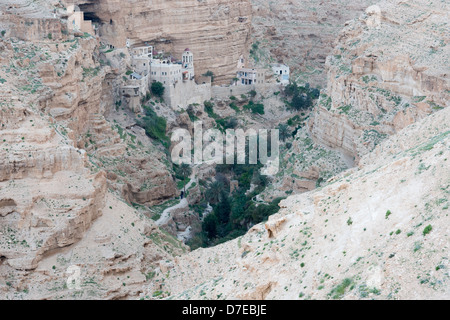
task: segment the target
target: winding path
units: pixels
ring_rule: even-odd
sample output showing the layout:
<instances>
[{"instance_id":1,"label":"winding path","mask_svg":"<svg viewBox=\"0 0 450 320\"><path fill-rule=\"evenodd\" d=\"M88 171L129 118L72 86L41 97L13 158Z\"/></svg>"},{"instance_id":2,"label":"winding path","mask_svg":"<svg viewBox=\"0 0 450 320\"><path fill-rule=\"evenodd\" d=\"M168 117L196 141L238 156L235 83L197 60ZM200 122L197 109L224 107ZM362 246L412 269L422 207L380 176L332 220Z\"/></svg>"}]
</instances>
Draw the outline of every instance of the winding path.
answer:
<instances>
[{"instance_id":1,"label":"winding path","mask_svg":"<svg viewBox=\"0 0 450 320\"><path fill-rule=\"evenodd\" d=\"M165 209L161 215L161 216L156 222L157 226L162 226L167 224L171 217L171 212L172 212L177 209L185 208L189 208L189 204L186 198L187 197L185 197L177 204L171 207ZM197 184L197 180L195 177L195 168L193 168L192 173L190 177L190 181L186 184L186 188L184 189L188 190L195 181Z\"/></svg>"}]
</instances>

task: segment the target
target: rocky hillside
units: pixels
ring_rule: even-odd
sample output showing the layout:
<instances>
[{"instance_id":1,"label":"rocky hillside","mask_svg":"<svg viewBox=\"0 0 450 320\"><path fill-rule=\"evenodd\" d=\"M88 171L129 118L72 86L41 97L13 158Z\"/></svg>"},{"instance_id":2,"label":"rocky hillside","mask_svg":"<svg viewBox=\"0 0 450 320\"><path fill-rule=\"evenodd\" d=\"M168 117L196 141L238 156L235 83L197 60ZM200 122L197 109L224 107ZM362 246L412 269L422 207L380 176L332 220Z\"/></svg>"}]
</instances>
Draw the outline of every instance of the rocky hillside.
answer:
<instances>
[{"instance_id":1,"label":"rocky hillside","mask_svg":"<svg viewBox=\"0 0 450 320\"><path fill-rule=\"evenodd\" d=\"M281 299L362 299L366 298L389 299L449 298L448 220L450 175L448 161L450 153L448 123L450 119L448 79L448 28L446 20L447 4L418 1L404 2L386 1L370 9L358 19L349 22L339 37L335 52L327 59L328 85L306 126L298 132L289 152L283 158L287 163L285 181L278 179L274 189L293 189L299 192L312 189L322 170L328 169L335 174L349 166L358 166L338 174L318 190L292 196L281 203L282 210L266 223L254 226L245 236L213 248L197 250L166 265L164 271L156 270L158 283L164 282L166 297L178 299ZM154 287L150 286L147 296L151 296Z\"/></svg>"},{"instance_id":2,"label":"rocky hillside","mask_svg":"<svg viewBox=\"0 0 450 320\"><path fill-rule=\"evenodd\" d=\"M160 1L88 1L0 0L0 299L299 299L391 299L450 298L449 259L450 130L449 52L448 3L419 0L385 0L352 21L338 34L338 27L367 7L364 3L296 1L274 3L260 0L244 1ZM272 128L289 121L296 134L284 143L280 171L263 194L248 197L255 207L274 197L291 195L280 203L281 210L264 223L253 225L246 235L211 248L191 251L172 235L186 236L200 225L200 213L210 214L211 206L194 208L216 174L214 166L195 167L191 177L175 180L176 172L169 161L167 137L150 139L141 121L146 118L122 107L118 93L130 64L128 52L123 48L128 38L133 44L155 44L177 57L187 46L195 53L197 75L211 69L221 84L233 77L238 58L249 53L261 65L270 62L273 55L297 69L301 80L324 81L323 63L336 37L336 47L326 60L327 84L312 112L287 110L281 89L268 86L252 96L263 112L253 112L249 94L214 99L203 105L192 105L185 111L174 111L161 100L146 97L140 101L154 106L155 119L164 121L161 137L176 126L192 130L194 118L204 120L205 128L228 125L227 120L245 128ZM100 37L67 30L64 5L75 2L98 27ZM190 201L175 199L185 182ZM72 288L67 278L79 275Z\"/></svg>"},{"instance_id":3,"label":"rocky hillside","mask_svg":"<svg viewBox=\"0 0 450 320\"><path fill-rule=\"evenodd\" d=\"M393 299L450 298L449 283L449 214L450 172L448 163L450 155L450 132L448 128L450 109L446 108L427 118L406 128L379 145L373 152L362 158L361 166L337 176L325 187L300 195L291 196L279 205L283 208L266 223L254 226L245 236L213 248L197 250L173 260L156 271L155 281L148 287L148 298L157 290L154 285L163 286L165 295L175 299L349 299Z\"/></svg>"},{"instance_id":4,"label":"rocky hillside","mask_svg":"<svg viewBox=\"0 0 450 320\"><path fill-rule=\"evenodd\" d=\"M338 38L338 44L327 60L328 74L328 85L310 123L310 131L316 142L339 150L357 161L384 139L420 119L449 105L450 97L449 61L450 57L448 17L449 4L445 2L428 2L420 0L413 0L405 2L384 1L373 7L358 19L349 22Z\"/></svg>"},{"instance_id":5,"label":"rocky hillside","mask_svg":"<svg viewBox=\"0 0 450 320\"><path fill-rule=\"evenodd\" d=\"M283 195L311 190L322 184L331 177L357 164L361 157L371 151L382 141L403 128L449 105L449 76L448 62L450 58L449 38L445 12L449 9L446 3L426 4L421 1L413 1L397 6L393 2L387 1L370 8L358 19L347 22L346 26L339 36L333 53L327 58L328 86L323 90L318 103L310 114L300 121L300 128L292 143L292 148L284 152L280 171L269 189L265 191L265 198L269 199Z\"/></svg>"},{"instance_id":6,"label":"rocky hillside","mask_svg":"<svg viewBox=\"0 0 450 320\"><path fill-rule=\"evenodd\" d=\"M153 222L119 199L147 203L174 193L176 189L170 173L160 157L162 152L147 146L152 143L135 136L136 142L106 121L103 115L108 99L104 100L104 79L111 70L99 61L99 47L97 39L90 36L69 34L61 20L51 14L53 7L47 2L16 1L14 5L1 3L0 29L5 28L0 38L0 253L0 297L8 299L77 297L77 292L68 290L66 283L68 267L80 266L82 273L89 275L81 285L83 289L90 285L89 296L108 298L137 297L146 278L145 274L149 266L163 258L181 253L187 249L170 236L159 231ZM152 166L147 165L148 160L139 158L139 145L152 159ZM112 167L98 165L107 160L118 162ZM138 149L132 160L127 148ZM146 178L147 190L142 192L141 184ZM114 176L114 170L121 172L123 176ZM132 191L136 188L139 192L127 192L128 188ZM104 271L101 275L97 272L98 268Z\"/></svg>"},{"instance_id":7,"label":"rocky hillside","mask_svg":"<svg viewBox=\"0 0 450 320\"><path fill-rule=\"evenodd\" d=\"M252 44L256 46L250 59L260 65L264 65L270 62L281 62L290 66L295 80L302 82L308 82L314 85L326 86L325 59L332 52L336 38L340 30L344 27L344 23L359 16L370 5L376 1L371 0L357 1L353 0L349 1L335 0L330 1L304 0L283 0L279 1L257 0L252 0L253 13L252 26Z\"/></svg>"},{"instance_id":8,"label":"rocky hillside","mask_svg":"<svg viewBox=\"0 0 450 320\"><path fill-rule=\"evenodd\" d=\"M234 76L239 57L246 54L249 40L252 13L250 0L238 1L215 0L211 1L184 0L170 1L161 0L149 1L145 0L129 1L109 0L91 1L81 0L76 2L85 13L87 18L99 23L101 36L103 40L117 47L125 47L126 40L130 38L131 44L154 44L172 54L175 58L180 59L182 53L187 47L194 53L196 73L200 75L211 69L217 77L215 81L228 83ZM73 1L64 1L68 3L73 3Z\"/></svg>"}]
</instances>

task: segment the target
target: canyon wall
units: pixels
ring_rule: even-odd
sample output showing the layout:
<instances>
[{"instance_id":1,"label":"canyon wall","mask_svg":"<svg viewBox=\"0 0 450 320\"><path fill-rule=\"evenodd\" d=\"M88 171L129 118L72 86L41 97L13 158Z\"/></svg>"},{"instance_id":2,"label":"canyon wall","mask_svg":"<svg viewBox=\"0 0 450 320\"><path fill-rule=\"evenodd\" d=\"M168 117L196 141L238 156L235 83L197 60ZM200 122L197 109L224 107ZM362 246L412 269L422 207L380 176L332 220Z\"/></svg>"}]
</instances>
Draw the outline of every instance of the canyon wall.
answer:
<instances>
[{"instance_id":1,"label":"canyon wall","mask_svg":"<svg viewBox=\"0 0 450 320\"><path fill-rule=\"evenodd\" d=\"M309 83L316 86L326 87L325 59L332 52L337 35L346 21L358 17L374 0L352 1L333 0L329 1L307 0L283 0L279 1L257 0L252 0L253 13L252 28L252 43L256 45L250 61L258 65L266 65L271 62L280 62L291 66L291 79Z\"/></svg>"},{"instance_id":2,"label":"canyon wall","mask_svg":"<svg viewBox=\"0 0 450 320\"><path fill-rule=\"evenodd\" d=\"M128 38L132 45L141 45L146 43L155 45L157 50L164 50L171 53L174 58L181 59L182 52L188 47L193 52L195 61L196 74L200 75L209 70L213 71L216 76L216 83L228 83L235 75L237 63L240 56L246 54L250 35L251 17L251 4L249 0L237 1L214 0L210 1L182 0L171 1L161 0L148 1L144 0L123 1L115 0L108 0L92 1L83 0L75 2L85 14L85 18L99 23L99 34L104 41L117 47L124 47ZM69 0L65 3L75 3Z\"/></svg>"},{"instance_id":3,"label":"canyon wall","mask_svg":"<svg viewBox=\"0 0 450 320\"><path fill-rule=\"evenodd\" d=\"M314 140L320 144L339 150L357 161L384 139L420 119L449 105L450 97L449 61L450 49L448 44L450 40L447 23L448 3L426 3L421 0L413 0L398 4L393 1L384 1L369 9L360 18L347 23L345 29L339 34L338 43L332 54L327 58L328 78L327 90L321 95L319 103L309 124Z\"/></svg>"},{"instance_id":4,"label":"canyon wall","mask_svg":"<svg viewBox=\"0 0 450 320\"><path fill-rule=\"evenodd\" d=\"M114 108L114 100L108 84L112 69L99 61L100 52L98 39L91 36L60 31L58 35L55 30L65 30L65 21L58 18L60 7L57 2L18 0L1 4L0 27L9 30L1 33L0 41L0 299L104 299L137 298L148 278L145 274L159 264L160 260L185 252L187 248L170 236L160 231L153 221L137 211L123 200L149 202L161 200L176 193L176 187L165 161L165 155L144 135L135 138L140 144L104 118L107 110ZM67 279L77 274L81 277L71 285ZM117 177L114 170L120 171L123 176ZM138 149L133 155L128 149ZM146 191L141 189L145 179Z\"/></svg>"}]
</instances>

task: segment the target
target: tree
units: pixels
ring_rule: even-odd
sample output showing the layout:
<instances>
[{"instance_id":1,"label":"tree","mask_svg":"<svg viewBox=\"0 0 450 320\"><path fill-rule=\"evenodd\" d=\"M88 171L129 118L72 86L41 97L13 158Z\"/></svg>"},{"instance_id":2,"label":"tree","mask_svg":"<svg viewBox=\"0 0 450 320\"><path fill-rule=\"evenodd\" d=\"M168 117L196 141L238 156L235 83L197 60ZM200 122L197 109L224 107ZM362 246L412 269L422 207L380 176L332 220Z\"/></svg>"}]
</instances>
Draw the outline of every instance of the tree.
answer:
<instances>
[{"instance_id":1,"label":"tree","mask_svg":"<svg viewBox=\"0 0 450 320\"><path fill-rule=\"evenodd\" d=\"M231 212L231 221L234 229L241 227L241 223L245 218L245 212L247 205L247 198L244 192L235 192L232 199Z\"/></svg>"},{"instance_id":2,"label":"tree","mask_svg":"<svg viewBox=\"0 0 450 320\"><path fill-rule=\"evenodd\" d=\"M283 142L290 136L289 129L288 125L284 124L280 124L278 127L279 132L279 136L280 138Z\"/></svg>"},{"instance_id":3,"label":"tree","mask_svg":"<svg viewBox=\"0 0 450 320\"><path fill-rule=\"evenodd\" d=\"M221 194L224 189L224 187L223 183L219 181L216 181L211 184L205 194L206 198L211 204L215 204L219 202Z\"/></svg>"},{"instance_id":4,"label":"tree","mask_svg":"<svg viewBox=\"0 0 450 320\"><path fill-rule=\"evenodd\" d=\"M315 88L311 90L310 89L309 96L313 99L318 99L320 95L320 90L316 88Z\"/></svg>"},{"instance_id":5,"label":"tree","mask_svg":"<svg viewBox=\"0 0 450 320\"><path fill-rule=\"evenodd\" d=\"M151 91L154 95L160 97L160 99L163 95L165 90L164 85L160 82L153 82L151 86Z\"/></svg>"},{"instance_id":6,"label":"tree","mask_svg":"<svg viewBox=\"0 0 450 320\"><path fill-rule=\"evenodd\" d=\"M217 204L216 209L216 213L219 223L224 225L228 223L229 221L230 214L231 210L231 206L229 197L226 194L224 190L222 190L221 193L220 198L221 198L219 203Z\"/></svg>"},{"instance_id":7,"label":"tree","mask_svg":"<svg viewBox=\"0 0 450 320\"><path fill-rule=\"evenodd\" d=\"M296 110L303 110L309 108L312 104L312 100L308 95L298 94L299 95L294 95L294 97L292 99L291 106Z\"/></svg>"},{"instance_id":8,"label":"tree","mask_svg":"<svg viewBox=\"0 0 450 320\"><path fill-rule=\"evenodd\" d=\"M299 89L296 82L291 82L284 88L284 92L286 96L293 96L299 93Z\"/></svg>"},{"instance_id":9,"label":"tree","mask_svg":"<svg viewBox=\"0 0 450 320\"><path fill-rule=\"evenodd\" d=\"M204 218L202 225L202 230L204 231L206 235L209 239L213 239L217 234L217 228L218 220L215 214L211 213Z\"/></svg>"},{"instance_id":10,"label":"tree","mask_svg":"<svg viewBox=\"0 0 450 320\"><path fill-rule=\"evenodd\" d=\"M237 127L238 123L237 119L233 117L229 117L231 118L228 118L226 122L225 129L235 129Z\"/></svg>"},{"instance_id":11,"label":"tree","mask_svg":"<svg viewBox=\"0 0 450 320\"><path fill-rule=\"evenodd\" d=\"M214 77L215 77L213 72L209 70L204 74L203 75L203 76L210 77L211 77L211 82L214 82Z\"/></svg>"}]
</instances>

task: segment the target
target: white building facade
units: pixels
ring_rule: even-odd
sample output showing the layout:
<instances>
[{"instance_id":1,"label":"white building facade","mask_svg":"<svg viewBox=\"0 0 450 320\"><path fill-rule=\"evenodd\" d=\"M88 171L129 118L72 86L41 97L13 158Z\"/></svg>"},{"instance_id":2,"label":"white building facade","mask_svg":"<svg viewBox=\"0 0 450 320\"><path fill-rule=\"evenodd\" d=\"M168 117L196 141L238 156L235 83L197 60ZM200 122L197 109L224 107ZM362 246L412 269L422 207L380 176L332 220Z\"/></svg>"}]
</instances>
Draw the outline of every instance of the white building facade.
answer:
<instances>
[{"instance_id":1,"label":"white building facade","mask_svg":"<svg viewBox=\"0 0 450 320\"><path fill-rule=\"evenodd\" d=\"M183 80L182 69L181 64L173 63L166 59L162 60L158 59L153 59L151 63L151 82L160 82L164 85L167 86L171 85L175 85Z\"/></svg>"},{"instance_id":2,"label":"white building facade","mask_svg":"<svg viewBox=\"0 0 450 320\"><path fill-rule=\"evenodd\" d=\"M278 82L279 82L283 85L288 85L290 80L290 69L288 66L281 64L271 64L272 70Z\"/></svg>"}]
</instances>

